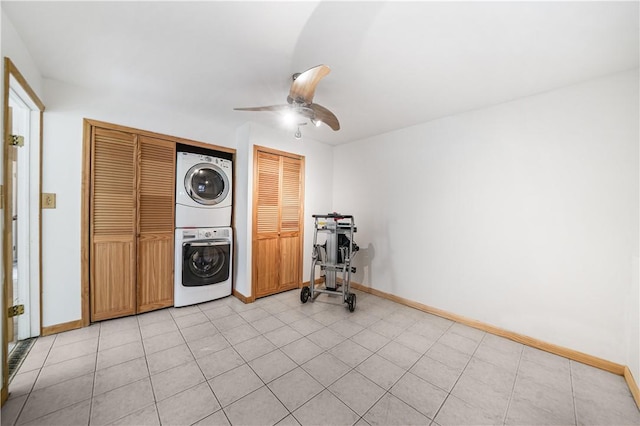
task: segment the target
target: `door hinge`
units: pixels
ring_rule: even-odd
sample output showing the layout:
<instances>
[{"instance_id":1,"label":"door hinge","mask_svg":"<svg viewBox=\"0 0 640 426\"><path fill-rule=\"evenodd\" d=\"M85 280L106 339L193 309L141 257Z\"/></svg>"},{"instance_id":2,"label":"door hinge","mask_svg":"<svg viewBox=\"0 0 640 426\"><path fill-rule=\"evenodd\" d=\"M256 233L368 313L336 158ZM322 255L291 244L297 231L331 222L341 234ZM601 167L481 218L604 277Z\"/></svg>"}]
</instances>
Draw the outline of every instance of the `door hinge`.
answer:
<instances>
[{"instance_id":1,"label":"door hinge","mask_svg":"<svg viewBox=\"0 0 640 426\"><path fill-rule=\"evenodd\" d=\"M15 146L20 147L24 146L24 136L16 135L9 135L9 137L8 144L11 146Z\"/></svg>"},{"instance_id":2,"label":"door hinge","mask_svg":"<svg viewBox=\"0 0 640 426\"><path fill-rule=\"evenodd\" d=\"M15 305L8 308L8 318L12 318L12 317L24 314L24 305L20 304L22 305Z\"/></svg>"}]
</instances>

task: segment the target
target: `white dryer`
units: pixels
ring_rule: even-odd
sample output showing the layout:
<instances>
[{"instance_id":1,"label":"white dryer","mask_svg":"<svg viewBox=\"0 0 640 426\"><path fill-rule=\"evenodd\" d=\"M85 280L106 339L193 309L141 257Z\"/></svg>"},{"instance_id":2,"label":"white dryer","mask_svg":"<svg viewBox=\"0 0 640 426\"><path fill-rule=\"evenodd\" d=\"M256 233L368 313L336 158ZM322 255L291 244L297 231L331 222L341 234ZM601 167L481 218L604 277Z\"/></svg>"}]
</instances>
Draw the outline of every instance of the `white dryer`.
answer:
<instances>
[{"instance_id":1,"label":"white dryer","mask_svg":"<svg viewBox=\"0 0 640 426\"><path fill-rule=\"evenodd\" d=\"M176 201L175 228L194 227L204 228L209 227L229 227L231 223L232 199L232 164L231 160L205 155L178 151L176 165Z\"/></svg>"},{"instance_id":2,"label":"white dryer","mask_svg":"<svg viewBox=\"0 0 640 426\"><path fill-rule=\"evenodd\" d=\"M179 307L200 303L228 296L232 293L232 261L233 247L232 228L218 228L175 229L175 265L174 306Z\"/></svg>"}]
</instances>

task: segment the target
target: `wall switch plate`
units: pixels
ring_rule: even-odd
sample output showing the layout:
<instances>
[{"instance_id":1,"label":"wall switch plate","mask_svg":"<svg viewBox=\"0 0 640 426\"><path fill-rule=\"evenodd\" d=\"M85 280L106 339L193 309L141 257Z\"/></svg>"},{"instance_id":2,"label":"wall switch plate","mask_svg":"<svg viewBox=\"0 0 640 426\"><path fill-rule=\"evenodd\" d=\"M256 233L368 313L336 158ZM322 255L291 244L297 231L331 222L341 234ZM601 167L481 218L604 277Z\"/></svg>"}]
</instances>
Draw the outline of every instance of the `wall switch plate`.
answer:
<instances>
[{"instance_id":1,"label":"wall switch plate","mask_svg":"<svg viewBox=\"0 0 640 426\"><path fill-rule=\"evenodd\" d=\"M42 193L42 198L41 202L43 210L44 209L55 209L56 207L56 194L54 193Z\"/></svg>"}]
</instances>

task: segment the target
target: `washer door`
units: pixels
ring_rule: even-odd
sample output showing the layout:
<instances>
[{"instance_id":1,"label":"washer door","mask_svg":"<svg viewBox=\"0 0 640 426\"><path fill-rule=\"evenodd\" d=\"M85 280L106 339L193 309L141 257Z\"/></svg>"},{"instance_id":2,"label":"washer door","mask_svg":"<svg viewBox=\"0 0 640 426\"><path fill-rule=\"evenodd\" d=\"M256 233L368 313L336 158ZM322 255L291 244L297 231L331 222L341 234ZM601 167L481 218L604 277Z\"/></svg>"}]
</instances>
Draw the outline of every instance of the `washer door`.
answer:
<instances>
[{"instance_id":1,"label":"washer door","mask_svg":"<svg viewBox=\"0 0 640 426\"><path fill-rule=\"evenodd\" d=\"M200 163L190 168L186 174L184 182L185 189L190 198L196 202L203 205L212 206L222 202L227 196L229 192L229 181L227 175L221 168L216 165L208 163Z\"/></svg>"},{"instance_id":2,"label":"washer door","mask_svg":"<svg viewBox=\"0 0 640 426\"><path fill-rule=\"evenodd\" d=\"M204 286L223 282L228 280L230 271L230 244L228 240L209 240L207 241L198 241L183 243L182 285L187 287Z\"/></svg>"}]
</instances>

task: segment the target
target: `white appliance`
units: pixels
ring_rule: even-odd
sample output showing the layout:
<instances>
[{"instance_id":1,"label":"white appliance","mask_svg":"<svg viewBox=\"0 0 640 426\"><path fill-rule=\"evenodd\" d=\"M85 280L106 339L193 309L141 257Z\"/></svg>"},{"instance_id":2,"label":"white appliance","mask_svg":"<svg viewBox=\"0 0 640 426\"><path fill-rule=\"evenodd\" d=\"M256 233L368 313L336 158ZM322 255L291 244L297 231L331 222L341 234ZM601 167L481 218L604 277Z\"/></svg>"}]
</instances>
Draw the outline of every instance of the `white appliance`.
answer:
<instances>
[{"instance_id":1,"label":"white appliance","mask_svg":"<svg viewBox=\"0 0 640 426\"><path fill-rule=\"evenodd\" d=\"M232 265L233 241L232 227L217 228L175 229L175 267L174 306L178 307L196 304L224 297L230 295L232 291Z\"/></svg>"},{"instance_id":2,"label":"white appliance","mask_svg":"<svg viewBox=\"0 0 640 426\"><path fill-rule=\"evenodd\" d=\"M192 227L229 227L231 223L232 197L232 161L225 159L206 155L183 152L178 152L176 166L176 201L175 228Z\"/></svg>"}]
</instances>

